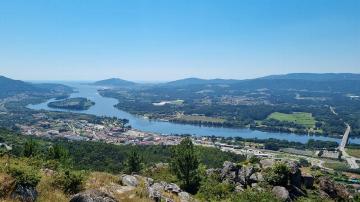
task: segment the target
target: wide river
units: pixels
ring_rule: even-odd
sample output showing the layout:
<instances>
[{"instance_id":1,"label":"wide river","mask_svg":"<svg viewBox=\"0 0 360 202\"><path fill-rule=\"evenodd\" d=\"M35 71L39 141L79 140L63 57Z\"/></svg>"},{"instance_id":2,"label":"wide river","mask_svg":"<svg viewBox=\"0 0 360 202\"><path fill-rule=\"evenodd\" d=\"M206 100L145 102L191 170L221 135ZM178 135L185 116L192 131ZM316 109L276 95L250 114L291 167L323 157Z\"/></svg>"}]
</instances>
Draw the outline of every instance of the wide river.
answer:
<instances>
[{"instance_id":1,"label":"wide river","mask_svg":"<svg viewBox=\"0 0 360 202\"><path fill-rule=\"evenodd\" d=\"M285 133L269 132L265 132L254 130L213 127L197 126L193 125L172 123L168 122L151 120L125 112L114 107L118 102L116 99L103 97L98 94L97 87L78 83L68 83L62 83L64 84L73 87L78 91L70 95L73 97L85 97L95 102L94 106L87 110L81 111L81 113L91 114L101 116L115 117L128 119L132 127L136 129L148 132L152 132L166 135L171 134L190 134L200 136L207 136L211 135L227 137L234 137L253 138L264 139L273 138L285 140L294 141L305 143L310 139L320 140L324 140L340 142L340 139L321 136L314 136ZM73 110L66 110L50 108L46 105L54 99L51 99L44 103L33 105L27 105L28 108L37 110L64 111L71 111ZM349 142L360 143L360 138L352 139ZM75 112L80 112L78 111L72 111Z\"/></svg>"}]
</instances>

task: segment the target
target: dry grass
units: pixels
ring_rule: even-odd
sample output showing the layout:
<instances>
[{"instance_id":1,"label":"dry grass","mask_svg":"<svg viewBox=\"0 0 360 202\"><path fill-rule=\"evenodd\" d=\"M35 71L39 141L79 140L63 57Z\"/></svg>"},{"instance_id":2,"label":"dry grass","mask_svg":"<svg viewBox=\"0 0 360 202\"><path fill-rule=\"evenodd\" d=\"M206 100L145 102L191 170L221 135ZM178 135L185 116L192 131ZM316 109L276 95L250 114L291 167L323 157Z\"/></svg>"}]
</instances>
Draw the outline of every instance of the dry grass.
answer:
<instances>
[{"instance_id":1,"label":"dry grass","mask_svg":"<svg viewBox=\"0 0 360 202\"><path fill-rule=\"evenodd\" d=\"M50 176L43 175L41 179L41 180L37 186L38 196L37 201L40 202L50 202L48 201L55 202L68 202L70 198L61 191L63 190L60 190L52 186L52 177Z\"/></svg>"},{"instance_id":2,"label":"dry grass","mask_svg":"<svg viewBox=\"0 0 360 202\"><path fill-rule=\"evenodd\" d=\"M108 173L100 172L91 172L86 182L85 183L85 189L98 189L102 187L107 186L114 184L117 184L119 181L119 177Z\"/></svg>"}]
</instances>

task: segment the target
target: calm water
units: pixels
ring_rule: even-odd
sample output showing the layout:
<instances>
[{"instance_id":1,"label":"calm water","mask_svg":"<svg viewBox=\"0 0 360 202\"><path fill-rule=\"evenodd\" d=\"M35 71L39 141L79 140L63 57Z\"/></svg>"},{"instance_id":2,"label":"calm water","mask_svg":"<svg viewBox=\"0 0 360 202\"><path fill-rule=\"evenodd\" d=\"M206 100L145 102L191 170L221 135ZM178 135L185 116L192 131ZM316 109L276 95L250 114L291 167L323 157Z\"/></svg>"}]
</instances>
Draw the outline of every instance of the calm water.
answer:
<instances>
[{"instance_id":1,"label":"calm water","mask_svg":"<svg viewBox=\"0 0 360 202\"><path fill-rule=\"evenodd\" d=\"M128 119L132 127L143 131L152 132L163 134L191 134L201 136L211 135L229 137L236 137L265 139L272 138L294 141L305 143L310 139L322 140L326 140L340 142L340 139L332 138L321 136L315 136L301 135L285 133L265 132L247 129L242 129L222 128L198 126L183 124L179 124L167 122L150 120L144 118L140 116L136 116L115 108L114 105L118 103L116 99L103 97L99 95L96 87L77 83L63 83L69 86L76 88L78 92L72 94L71 97L85 97L97 103L89 109L81 112L82 113L91 114L101 116L108 116ZM28 108L38 110L42 109L56 111L73 111L71 110L53 109L48 107L46 103L53 101L53 99L44 103L33 105L29 105ZM353 139L349 142L360 143L360 139Z\"/></svg>"}]
</instances>

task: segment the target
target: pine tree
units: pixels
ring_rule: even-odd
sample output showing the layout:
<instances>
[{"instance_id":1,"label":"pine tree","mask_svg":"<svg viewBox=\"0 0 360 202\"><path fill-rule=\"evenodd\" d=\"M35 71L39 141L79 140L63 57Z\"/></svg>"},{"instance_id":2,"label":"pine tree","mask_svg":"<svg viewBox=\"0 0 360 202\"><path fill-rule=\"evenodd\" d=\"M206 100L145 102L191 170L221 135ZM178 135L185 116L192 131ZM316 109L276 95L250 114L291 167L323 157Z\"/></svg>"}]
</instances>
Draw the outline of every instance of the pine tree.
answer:
<instances>
[{"instance_id":1,"label":"pine tree","mask_svg":"<svg viewBox=\"0 0 360 202\"><path fill-rule=\"evenodd\" d=\"M178 178L178 179L182 181L182 188L189 192L194 193L197 191L199 184L200 179L198 174L199 160L197 155L193 144L190 138L186 138L181 141L181 143L173 148L172 153L171 165L171 169Z\"/></svg>"},{"instance_id":2,"label":"pine tree","mask_svg":"<svg viewBox=\"0 0 360 202\"><path fill-rule=\"evenodd\" d=\"M128 174L137 173L141 171L142 167L142 161L140 156L138 152L139 151L134 150L130 152L126 161L126 171Z\"/></svg>"}]
</instances>

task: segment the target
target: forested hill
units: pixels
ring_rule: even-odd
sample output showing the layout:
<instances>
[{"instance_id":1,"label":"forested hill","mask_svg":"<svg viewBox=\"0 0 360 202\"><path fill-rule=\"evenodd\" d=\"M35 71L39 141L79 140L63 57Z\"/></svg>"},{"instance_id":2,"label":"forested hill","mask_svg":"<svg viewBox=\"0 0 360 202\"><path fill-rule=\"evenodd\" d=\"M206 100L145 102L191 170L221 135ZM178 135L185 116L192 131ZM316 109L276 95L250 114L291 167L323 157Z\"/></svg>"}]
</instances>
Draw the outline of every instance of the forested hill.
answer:
<instances>
[{"instance_id":1,"label":"forested hill","mask_svg":"<svg viewBox=\"0 0 360 202\"><path fill-rule=\"evenodd\" d=\"M58 84L35 84L22 81L18 80L14 80L3 76L0 76L0 98L3 98L23 93L30 94L39 93L37 94L43 93L64 92L71 92L72 90L71 88L64 85Z\"/></svg>"}]
</instances>

